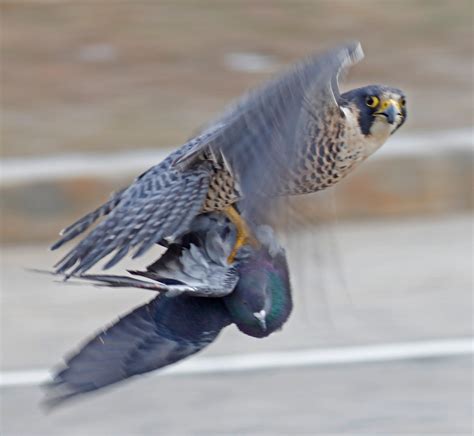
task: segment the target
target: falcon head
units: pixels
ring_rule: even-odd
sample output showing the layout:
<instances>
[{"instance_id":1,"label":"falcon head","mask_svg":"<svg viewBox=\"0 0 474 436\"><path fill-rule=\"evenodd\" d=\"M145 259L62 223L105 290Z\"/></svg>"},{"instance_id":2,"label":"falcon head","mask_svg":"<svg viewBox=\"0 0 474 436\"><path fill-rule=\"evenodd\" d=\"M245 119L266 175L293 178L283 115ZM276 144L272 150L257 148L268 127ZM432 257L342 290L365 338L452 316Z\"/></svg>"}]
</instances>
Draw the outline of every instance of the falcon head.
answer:
<instances>
[{"instance_id":1,"label":"falcon head","mask_svg":"<svg viewBox=\"0 0 474 436\"><path fill-rule=\"evenodd\" d=\"M407 116L406 107L406 99L404 93L398 89L380 85L373 85L355 89L341 95L342 102L342 108L350 111L356 118L362 134L368 137L379 138L383 141L396 131L405 121Z\"/></svg>"}]
</instances>

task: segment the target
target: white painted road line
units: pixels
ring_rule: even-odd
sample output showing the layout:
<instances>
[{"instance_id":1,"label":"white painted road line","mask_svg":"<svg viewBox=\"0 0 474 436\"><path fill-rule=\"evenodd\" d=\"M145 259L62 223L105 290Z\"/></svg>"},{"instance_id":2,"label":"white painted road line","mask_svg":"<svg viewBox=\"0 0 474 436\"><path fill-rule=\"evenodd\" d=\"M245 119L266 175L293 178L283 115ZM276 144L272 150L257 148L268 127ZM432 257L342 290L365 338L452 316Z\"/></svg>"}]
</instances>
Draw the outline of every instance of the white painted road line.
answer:
<instances>
[{"instance_id":1,"label":"white painted road line","mask_svg":"<svg viewBox=\"0 0 474 436\"><path fill-rule=\"evenodd\" d=\"M149 149L145 150L135 150L110 154L104 153L74 154L48 156L44 157L10 158L0 159L0 183L5 186L26 183L71 179L79 177L96 177L105 178L122 174L136 175L163 160L173 149L160 149L154 150ZM374 158L380 159L394 157L408 157L428 155L432 156L441 153L453 154L457 150L472 152L473 148L473 127L453 130L443 130L436 132L422 133L405 135L401 134L391 138L385 146L375 154Z\"/></svg>"},{"instance_id":2,"label":"white painted road line","mask_svg":"<svg viewBox=\"0 0 474 436\"><path fill-rule=\"evenodd\" d=\"M452 357L474 354L474 338L455 338L456 339L422 341L418 342L392 343L373 345L348 347L260 353L219 356L189 360L155 373L157 376L205 374L231 372L238 372L273 369L322 366L388 362L392 361ZM37 369L33 370L11 371L0 372L0 387L9 387L35 385L43 384L51 380L51 373L45 369Z\"/></svg>"},{"instance_id":3,"label":"white painted road line","mask_svg":"<svg viewBox=\"0 0 474 436\"><path fill-rule=\"evenodd\" d=\"M137 175L165 158L171 150L137 150L128 152L118 152L111 155L103 153L72 154L25 158L7 158L0 161L0 181L3 186L45 181L65 180L81 177L95 177L104 178L124 174Z\"/></svg>"}]
</instances>

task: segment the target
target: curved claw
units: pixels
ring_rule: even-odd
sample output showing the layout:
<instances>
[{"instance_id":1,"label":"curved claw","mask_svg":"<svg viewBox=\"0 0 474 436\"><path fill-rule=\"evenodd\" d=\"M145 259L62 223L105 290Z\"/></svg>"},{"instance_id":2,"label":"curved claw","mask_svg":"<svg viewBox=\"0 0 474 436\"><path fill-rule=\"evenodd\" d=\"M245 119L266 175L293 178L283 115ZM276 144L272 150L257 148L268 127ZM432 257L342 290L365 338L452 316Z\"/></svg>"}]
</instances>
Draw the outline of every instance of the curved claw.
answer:
<instances>
[{"instance_id":1,"label":"curved claw","mask_svg":"<svg viewBox=\"0 0 474 436\"><path fill-rule=\"evenodd\" d=\"M256 248L260 248L260 243L251 232L243 218L240 215L232 205L223 210L224 212L231 222L235 225L237 233L236 241L232 250L230 254L227 259L228 264L232 264L233 263L238 252L240 248L246 245L250 245Z\"/></svg>"}]
</instances>

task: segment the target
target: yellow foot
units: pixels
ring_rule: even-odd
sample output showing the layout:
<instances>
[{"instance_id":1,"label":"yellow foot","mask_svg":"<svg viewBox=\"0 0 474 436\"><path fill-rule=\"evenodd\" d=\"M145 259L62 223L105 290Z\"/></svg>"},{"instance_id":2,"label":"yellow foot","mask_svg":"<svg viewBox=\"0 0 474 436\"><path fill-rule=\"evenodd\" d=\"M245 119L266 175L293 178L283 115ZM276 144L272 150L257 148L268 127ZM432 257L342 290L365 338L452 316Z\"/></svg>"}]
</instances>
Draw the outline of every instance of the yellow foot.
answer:
<instances>
[{"instance_id":1,"label":"yellow foot","mask_svg":"<svg viewBox=\"0 0 474 436\"><path fill-rule=\"evenodd\" d=\"M232 264L239 249L243 246L249 244L257 248L261 245L256 238L252 235L246 223L233 206L230 206L223 210L224 212L229 219L236 227L237 233L236 241L232 250L230 254L227 259L227 263Z\"/></svg>"}]
</instances>

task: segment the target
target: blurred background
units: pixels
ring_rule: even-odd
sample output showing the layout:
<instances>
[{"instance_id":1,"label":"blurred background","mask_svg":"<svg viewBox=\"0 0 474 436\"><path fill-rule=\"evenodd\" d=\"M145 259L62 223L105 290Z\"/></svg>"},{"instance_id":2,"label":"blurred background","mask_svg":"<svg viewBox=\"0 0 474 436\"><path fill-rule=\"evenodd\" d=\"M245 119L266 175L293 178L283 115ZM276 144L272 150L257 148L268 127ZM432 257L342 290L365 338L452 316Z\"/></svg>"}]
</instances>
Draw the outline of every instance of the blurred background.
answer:
<instances>
[{"instance_id":1,"label":"blurred background","mask_svg":"<svg viewBox=\"0 0 474 436\"><path fill-rule=\"evenodd\" d=\"M50 277L29 273L25 268L50 268L60 254L47 252L59 230L97 205L180 144L221 111L229 101L301 57L352 39L360 40L367 57L353 69L341 87L345 90L371 83L384 83L406 91L409 112L407 124L363 167L329 191L294 201L290 225L283 236L292 264L295 311L283 331L263 341L245 337L230 328L201 357L254 353L458 339L472 337L473 28L473 6L470 0L324 1L156 1L2 0L1 5L1 366L2 372L48 369L85 337L124 312L151 298L147 292L119 291L60 285ZM422 434L472 434L472 355L441 359L407 360L189 376L145 377L45 416L38 406L42 393L34 381L1 385L1 434ZM141 267L149 258L132 264Z\"/></svg>"}]
</instances>

